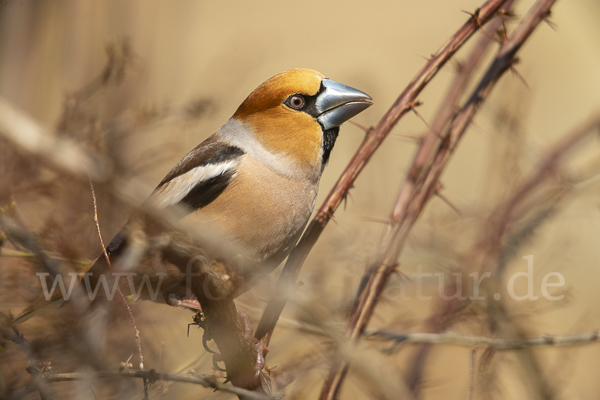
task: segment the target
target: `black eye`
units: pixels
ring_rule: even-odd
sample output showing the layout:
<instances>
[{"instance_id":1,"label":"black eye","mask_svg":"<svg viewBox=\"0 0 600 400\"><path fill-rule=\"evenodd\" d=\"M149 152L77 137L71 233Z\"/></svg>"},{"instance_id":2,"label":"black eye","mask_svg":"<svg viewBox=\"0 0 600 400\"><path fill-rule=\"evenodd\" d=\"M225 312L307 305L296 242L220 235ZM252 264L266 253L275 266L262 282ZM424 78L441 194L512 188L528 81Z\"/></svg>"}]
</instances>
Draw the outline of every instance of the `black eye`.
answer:
<instances>
[{"instance_id":1,"label":"black eye","mask_svg":"<svg viewBox=\"0 0 600 400\"><path fill-rule=\"evenodd\" d=\"M291 108L296 109L300 109L304 106L305 102L305 98L300 95L292 95L288 100L288 104Z\"/></svg>"}]
</instances>

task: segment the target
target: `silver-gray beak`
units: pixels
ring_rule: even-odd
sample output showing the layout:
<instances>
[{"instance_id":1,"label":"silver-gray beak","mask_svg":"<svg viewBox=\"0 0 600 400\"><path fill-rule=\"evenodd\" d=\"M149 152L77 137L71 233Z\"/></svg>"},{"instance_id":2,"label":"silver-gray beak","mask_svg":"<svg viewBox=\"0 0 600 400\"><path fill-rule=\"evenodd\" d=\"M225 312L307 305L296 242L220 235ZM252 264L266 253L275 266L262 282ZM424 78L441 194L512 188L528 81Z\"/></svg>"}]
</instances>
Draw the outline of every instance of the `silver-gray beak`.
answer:
<instances>
[{"instance_id":1,"label":"silver-gray beak","mask_svg":"<svg viewBox=\"0 0 600 400\"><path fill-rule=\"evenodd\" d=\"M324 89L318 96L316 100L316 107L318 114L317 119L325 130L331 129L340 125L372 105L372 97L363 92L348 86L329 79L323 79L322 84Z\"/></svg>"}]
</instances>

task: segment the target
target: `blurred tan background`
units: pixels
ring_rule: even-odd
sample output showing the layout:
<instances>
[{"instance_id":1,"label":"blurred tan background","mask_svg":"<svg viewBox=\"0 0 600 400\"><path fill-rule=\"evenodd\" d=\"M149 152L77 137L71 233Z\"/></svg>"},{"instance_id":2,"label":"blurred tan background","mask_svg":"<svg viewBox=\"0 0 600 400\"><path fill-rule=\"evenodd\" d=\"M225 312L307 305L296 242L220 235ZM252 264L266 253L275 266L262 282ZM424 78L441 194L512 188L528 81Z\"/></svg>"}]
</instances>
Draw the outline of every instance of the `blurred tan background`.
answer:
<instances>
[{"instance_id":1,"label":"blurred tan background","mask_svg":"<svg viewBox=\"0 0 600 400\"><path fill-rule=\"evenodd\" d=\"M374 125L422 65L468 17L462 10L473 11L483 2L475 0L369 1L170 1L57 1L3 0L0 5L0 94L52 131L58 126L66 96L99 76L106 61L105 46L117 40L128 39L135 59L123 82L96 93L86 110L94 121L109 121L127 110L161 110L174 115L122 140L125 173L145 179L150 189L188 151L220 127L252 89L274 74L295 67L313 68L331 78L370 93L376 104L353 120L366 126ZM518 70L530 88L508 72L479 113L443 176L444 194L461 212L461 217L439 199L433 199L417 225L400 261L403 273L410 274L419 266L433 273L457 266L451 255L471 246L474 233L489 211L533 167L548 146L600 106L600 3L596 0L559 1L552 10L555 29L543 23L521 50ZM305 295L320 293L318 299L340 323L367 261L374 255L383 225L416 146L407 136L419 136L427 127L411 113L402 120L359 177L345 208L341 206L305 265L301 278ZM524 255L534 254L537 290L544 274L553 270L564 274L566 300L516 304L513 310L532 335L567 334L600 328L599 285L600 186L591 182L570 198L519 253L510 271L525 271ZM139 314L147 366L169 372L209 372L210 362L197 347L200 333L185 334L190 312L140 302L133 307ZM276 331L267 363L294 374L296 380L288 387L289 399L315 398L329 366L325 338L296 333L284 324ZM600 352L597 344L584 347L536 350L557 399L597 399ZM422 399L465 399L468 385L468 349L441 345L435 348L427 363ZM536 399L519 372L519 358L503 352L496 355L495 376L482 372L474 398ZM407 302L392 297L377 312L372 327L389 327L401 332L418 332L432 304L416 300L409 281ZM319 205L363 138L363 131L348 123L342 129L321 183ZM42 227L41 216L64 207L35 193L10 193L23 219L33 231ZM410 349L385 357L378 346L364 346L371 355L375 374L392 383L408 369ZM450 63L422 93L420 112L428 121L433 117L455 68ZM85 231L80 233L88 259L99 253L90 204L78 203L76 208ZM349 376L341 396L347 399L375 398L372 382L359 378L359 371ZM114 323L125 333L115 341L115 364L135 351L126 316ZM199 387L171 385L164 398L230 398ZM109 211L100 203L105 238L111 237L127 219L126 207ZM19 312L34 295L11 292L4 283L1 311ZM240 299L239 307L248 310L255 324L267 297L260 288ZM139 387L103 394L107 397L140 396ZM194 104L202 107L197 118L177 117ZM533 1L516 1L516 15L522 17ZM498 125L498 115L509 115L513 124ZM591 140L584 154L593 153L599 144ZM161 368L158 362L162 342L166 343ZM3 174L12 174L16 165L5 165ZM69 371L69 366L55 362L57 371ZM29 336L41 333L31 321ZM288 310L286 318L298 318L294 310ZM3 267L0 276L11 274ZM11 266L5 257L0 264Z\"/></svg>"}]
</instances>

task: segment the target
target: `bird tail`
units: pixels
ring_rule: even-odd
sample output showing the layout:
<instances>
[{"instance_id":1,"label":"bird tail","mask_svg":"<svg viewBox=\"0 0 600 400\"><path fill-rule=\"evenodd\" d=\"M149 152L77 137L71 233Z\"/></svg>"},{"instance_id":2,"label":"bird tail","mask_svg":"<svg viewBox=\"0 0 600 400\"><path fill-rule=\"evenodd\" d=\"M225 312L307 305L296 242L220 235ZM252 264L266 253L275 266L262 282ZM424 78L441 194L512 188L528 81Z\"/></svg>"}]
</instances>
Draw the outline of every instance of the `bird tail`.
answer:
<instances>
[{"instance_id":1,"label":"bird tail","mask_svg":"<svg viewBox=\"0 0 600 400\"><path fill-rule=\"evenodd\" d=\"M42 310L46 309L47 306L54 305L62 306L65 303L64 294L59 288L55 288L49 299L47 296L42 296L36 300L26 308L15 318L14 323L19 324L28 320L39 313ZM84 267L80 272L85 273L97 269L98 258ZM81 286L82 283L80 279L76 284Z\"/></svg>"},{"instance_id":2,"label":"bird tail","mask_svg":"<svg viewBox=\"0 0 600 400\"><path fill-rule=\"evenodd\" d=\"M54 295L48 301L44 296L36 300L26 308L15 318L14 323L19 324L24 322L37 315L39 311L44 309L48 306L52 304L56 304L61 305L64 301L60 295L56 295L52 294Z\"/></svg>"}]
</instances>

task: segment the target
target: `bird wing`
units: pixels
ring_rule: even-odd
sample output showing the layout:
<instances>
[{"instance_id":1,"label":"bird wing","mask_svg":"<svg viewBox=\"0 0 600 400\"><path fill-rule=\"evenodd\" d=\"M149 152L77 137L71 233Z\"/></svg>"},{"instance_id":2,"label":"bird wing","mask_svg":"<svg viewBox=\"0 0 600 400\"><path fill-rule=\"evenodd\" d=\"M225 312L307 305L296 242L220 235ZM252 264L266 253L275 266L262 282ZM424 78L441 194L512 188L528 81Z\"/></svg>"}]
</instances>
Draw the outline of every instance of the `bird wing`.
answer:
<instances>
[{"instance_id":1,"label":"bird wing","mask_svg":"<svg viewBox=\"0 0 600 400\"><path fill-rule=\"evenodd\" d=\"M170 207L175 205L186 206L191 212L206 206L216 199L225 189L236 175L241 156L245 154L241 148L211 138L188 153L167 175L157 187L148 200L159 209Z\"/></svg>"}]
</instances>

